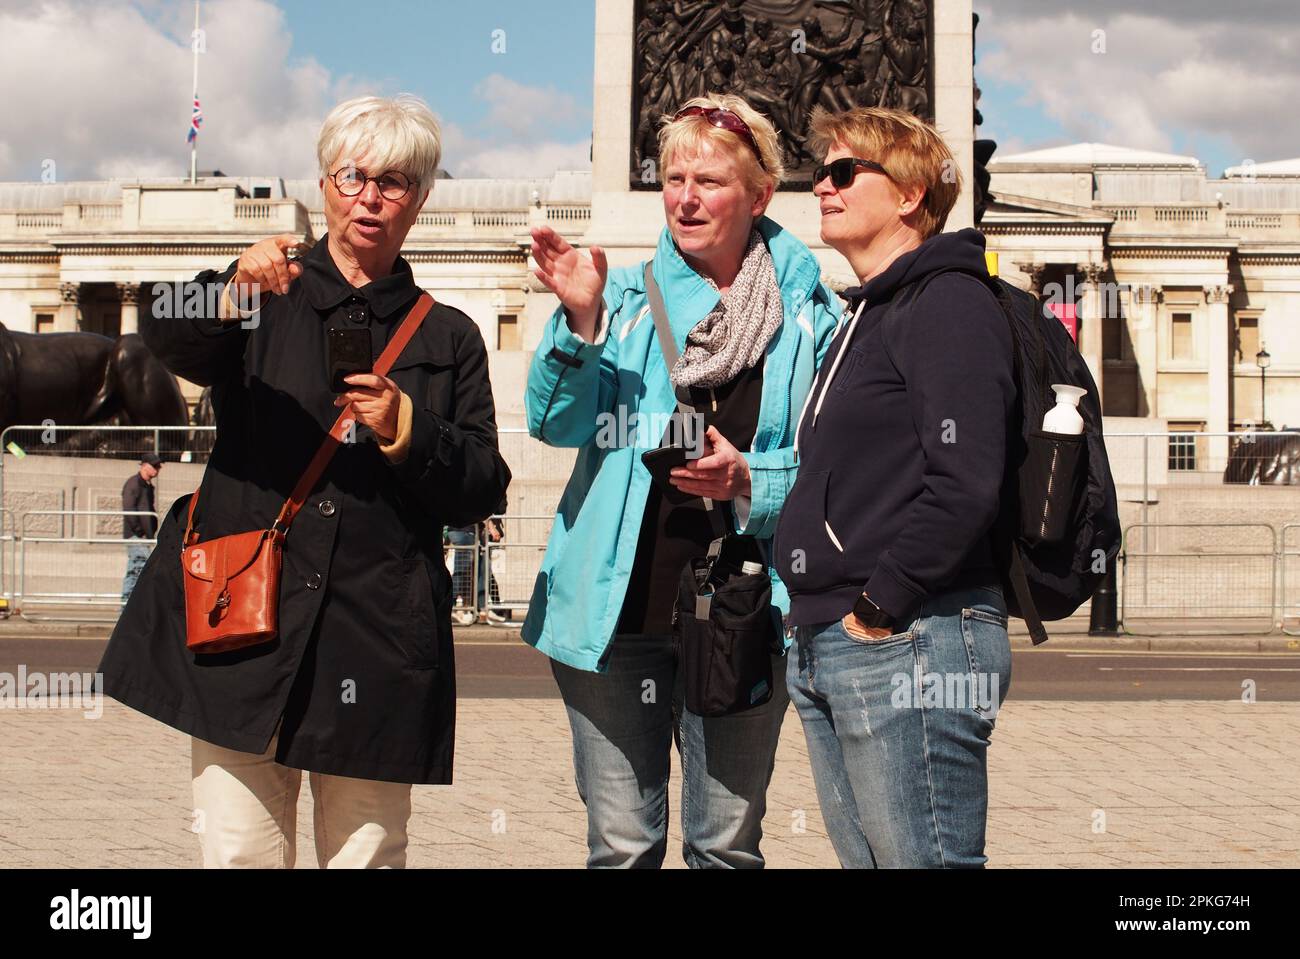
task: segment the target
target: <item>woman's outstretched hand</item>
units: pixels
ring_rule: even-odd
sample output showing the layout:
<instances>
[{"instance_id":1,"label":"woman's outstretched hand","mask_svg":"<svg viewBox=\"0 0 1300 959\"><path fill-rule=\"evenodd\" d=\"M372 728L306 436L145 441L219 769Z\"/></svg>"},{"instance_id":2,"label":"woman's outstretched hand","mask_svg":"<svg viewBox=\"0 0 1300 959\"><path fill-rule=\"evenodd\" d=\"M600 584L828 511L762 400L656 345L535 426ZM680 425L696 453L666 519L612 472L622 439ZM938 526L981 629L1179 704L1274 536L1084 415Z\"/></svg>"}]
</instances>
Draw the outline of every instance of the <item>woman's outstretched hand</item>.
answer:
<instances>
[{"instance_id":1,"label":"woman's outstretched hand","mask_svg":"<svg viewBox=\"0 0 1300 959\"><path fill-rule=\"evenodd\" d=\"M531 230L532 239L531 254L538 267L532 272L546 287L558 297L568 315L572 331L588 342L593 342L600 313L602 295L608 273L608 265L604 250L595 246L591 247L589 256L580 252L548 226Z\"/></svg>"}]
</instances>

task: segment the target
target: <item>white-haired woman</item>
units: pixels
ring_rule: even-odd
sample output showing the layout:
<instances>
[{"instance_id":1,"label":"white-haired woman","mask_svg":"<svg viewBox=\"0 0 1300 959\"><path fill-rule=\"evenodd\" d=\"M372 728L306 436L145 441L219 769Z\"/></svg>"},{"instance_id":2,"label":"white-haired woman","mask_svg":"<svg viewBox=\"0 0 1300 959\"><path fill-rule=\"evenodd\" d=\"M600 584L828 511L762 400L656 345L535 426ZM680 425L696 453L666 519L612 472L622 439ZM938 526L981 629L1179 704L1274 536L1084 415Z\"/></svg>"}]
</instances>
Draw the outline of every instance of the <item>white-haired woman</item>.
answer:
<instances>
[{"instance_id":1,"label":"white-haired woman","mask_svg":"<svg viewBox=\"0 0 1300 959\"><path fill-rule=\"evenodd\" d=\"M198 654L187 651L180 551L190 497L181 497L168 512L155 549L114 632L100 669L109 695L191 735L195 820L205 866L292 867L295 857L295 814L302 770L311 771L317 860L323 866L404 866L411 784L451 782L455 707L448 573L442 559L442 528L481 521L501 504L510 474L499 454L484 343L474 322L455 309L436 304L386 375L351 373L342 391L331 389L328 341L332 330L354 330L376 359L422 294L399 250L434 182L440 156L439 125L416 97L353 99L334 108L322 127L318 148L327 232L298 263L285 256L300 237L280 235L251 245L225 272L205 271L196 280L220 291L218 316L143 316L140 331L149 346L176 375L211 388L218 432L193 516L200 542L271 525L344 405L356 420L293 521L284 544L277 639L233 652Z\"/></svg>"},{"instance_id":2,"label":"white-haired woman","mask_svg":"<svg viewBox=\"0 0 1300 959\"><path fill-rule=\"evenodd\" d=\"M530 434L552 445L582 448L557 516L523 630L524 639L549 655L572 725L577 788L588 809L589 866L657 867L666 853L670 743L677 738L683 771L681 811L685 861L693 867L762 867L761 824L781 723L788 704L779 658L768 702L732 715L704 718L682 705L682 674L674 657L671 624L679 579L687 561L705 554L714 533L701 497L722 505L733 531L754 536L766 547L795 472L792 425L835 325L834 296L821 282L819 263L803 243L763 215L784 172L774 125L737 96L713 94L687 102L661 129L659 144L666 221L652 263L680 358L669 371L650 314L643 264L608 272L603 250L581 254L550 229L534 230L532 251L540 278L561 300L535 354L528 384L527 407ZM654 486L640 454L660 441L659 435L611 436L601 423L659 423L675 409L674 388L687 389L707 428L704 457L672 472L672 484L694 499L676 506ZM784 590L769 564L775 606L785 608Z\"/></svg>"}]
</instances>

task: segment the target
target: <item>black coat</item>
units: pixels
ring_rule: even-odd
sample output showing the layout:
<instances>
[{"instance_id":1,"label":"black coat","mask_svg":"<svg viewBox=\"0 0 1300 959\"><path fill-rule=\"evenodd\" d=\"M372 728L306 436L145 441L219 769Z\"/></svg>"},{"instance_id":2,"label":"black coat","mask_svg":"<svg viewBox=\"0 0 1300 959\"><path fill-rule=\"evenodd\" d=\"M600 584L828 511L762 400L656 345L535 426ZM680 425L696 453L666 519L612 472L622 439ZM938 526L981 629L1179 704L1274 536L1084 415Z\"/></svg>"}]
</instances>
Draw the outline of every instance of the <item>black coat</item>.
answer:
<instances>
[{"instance_id":1,"label":"black coat","mask_svg":"<svg viewBox=\"0 0 1300 959\"><path fill-rule=\"evenodd\" d=\"M411 783L451 782L455 709L454 665L450 622L451 582L442 554L442 526L477 522L501 506L511 473L499 454L485 344L475 324L459 310L437 304L388 374L413 401L410 453L400 464L389 463L369 429L358 425L354 442L342 444L288 532L283 557L278 640L236 652L196 655L186 649L180 549L189 495L175 502L160 528L156 547L111 637L101 668L107 694L188 734L231 749L261 753L280 726L276 761L291 767L351 777ZM368 326L375 359L419 296L408 263L398 258L393 275L355 289L336 270L323 237L303 260L304 272L285 296L270 296L254 329L209 318L141 318L141 336L170 370L200 385L211 385L218 436L202 481L196 515L201 540L269 526L339 412L328 385L326 329ZM205 270L198 283L225 285L234 265L222 274Z\"/></svg>"}]
</instances>

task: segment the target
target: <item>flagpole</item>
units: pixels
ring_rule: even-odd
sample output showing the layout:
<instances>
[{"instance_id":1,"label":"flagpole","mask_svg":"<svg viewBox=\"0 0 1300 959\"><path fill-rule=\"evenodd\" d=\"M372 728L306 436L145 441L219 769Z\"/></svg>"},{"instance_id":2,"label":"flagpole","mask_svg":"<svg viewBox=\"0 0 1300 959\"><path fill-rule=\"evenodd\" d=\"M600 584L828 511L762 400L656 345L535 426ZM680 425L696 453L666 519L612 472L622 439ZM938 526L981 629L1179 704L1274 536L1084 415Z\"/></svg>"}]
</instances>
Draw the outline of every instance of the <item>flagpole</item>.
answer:
<instances>
[{"instance_id":1,"label":"flagpole","mask_svg":"<svg viewBox=\"0 0 1300 959\"><path fill-rule=\"evenodd\" d=\"M193 110L193 103L197 98L198 70L198 58L199 0L195 0L195 25L191 40L193 55L193 92L191 106ZM191 174L190 181L192 185L196 183L197 163L197 135L191 141Z\"/></svg>"}]
</instances>

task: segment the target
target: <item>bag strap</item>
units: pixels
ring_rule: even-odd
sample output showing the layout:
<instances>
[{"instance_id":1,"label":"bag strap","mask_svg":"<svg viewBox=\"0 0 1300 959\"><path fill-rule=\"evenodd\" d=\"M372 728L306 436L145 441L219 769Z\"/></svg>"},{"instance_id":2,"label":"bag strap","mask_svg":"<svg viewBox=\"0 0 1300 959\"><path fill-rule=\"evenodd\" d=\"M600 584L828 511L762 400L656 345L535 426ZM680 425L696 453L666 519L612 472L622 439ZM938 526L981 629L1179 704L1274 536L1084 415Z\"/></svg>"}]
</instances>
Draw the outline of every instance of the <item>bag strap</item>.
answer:
<instances>
[{"instance_id":1,"label":"bag strap","mask_svg":"<svg viewBox=\"0 0 1300 959\"><path fill-rule=\"evenodd\" d=\"M1033 598L1025 573L1019 544L1014 538L1010 540L1009 577L1019 605L1022 617L1026 624L1034 646L1039 645L1049 638Z\"/></svg>"},{"instance_id":2,"label":"bag strap","mask_svg":"<svg viewBox=\"0 0 1300 959\"><path fill-rule=\"evenodd\" d=\"M663 297L653 273L653 258L645 263L644 273L647 295L660 347L669 373L670 383L673 388L684 436L687 417L694 417L698 413L687 388L677 386L671 383L671 371L680 357L671 329ZM722 511L716 502L709 498L702 497L715 538L714 543L720 548L720 541L727 533Z\"/></svg>"},{"instance_id":3,"label":"bag strap","mask_svg":"<svg viewBox=\"0 0 1300 959\"><path fill-rule=\"evenodd\" d=\"M350 406L344 408L327 434L281 509L271 528L279 527L286 535L291 523L325 470L337 449L342 445L344 437L356 422ZM385 376L421 325L435 302L427 292L422 293L400 326L390 339L371 370L375 374ZM199 493L196 489L189 504L184 544L189 546L193 535L193 517Z\"/></svg>"},{"instance_id":4,"label":"bag strap","mask_svg":"<svg viewBox=\"0 0 1300 959\"><path fill-rule=\"evenodd\" d=\"M660 347L670 374L671 384L671 371L678 361L680 356L669 324L666 307L652 269L653 259L646 262L644 271L647 294ZM697 412L687 388L672 385L680 414L684 416Z\"/></svg>"}]
</instances>

